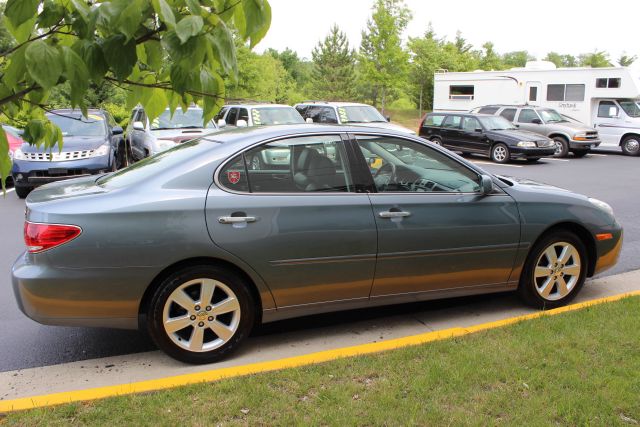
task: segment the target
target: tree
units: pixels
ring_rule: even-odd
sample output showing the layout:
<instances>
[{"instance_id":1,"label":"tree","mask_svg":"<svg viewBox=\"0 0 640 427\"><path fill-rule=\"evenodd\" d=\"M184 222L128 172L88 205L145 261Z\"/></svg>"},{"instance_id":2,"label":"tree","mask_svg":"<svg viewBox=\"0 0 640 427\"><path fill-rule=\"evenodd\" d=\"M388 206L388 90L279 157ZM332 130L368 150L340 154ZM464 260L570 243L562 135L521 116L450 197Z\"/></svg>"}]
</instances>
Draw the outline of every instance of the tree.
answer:
<instances>
[{"instance_id":1,"label":"tree","mask_svg":"<svg viewBox=\"0 0 640 427\"><path fill-rule=\"evenodd\" d=\"M609 60L609 56L606 52L602 51L594 51L593 53L583 54L579 55L579 62L580 66L587 67L597 68L606 67L611 67L612 65Z\"/></svg>"},{"instance_id":2,"label":"tree","mask_svg":"<svg viewBox=\"0 0 640 427\"><path fill-rule=\"evenodd\" d=\"M487 42L482 45L484 50L481 56L480 65L481 69L486 70L499 70L505 68L499 55L495 52L493 42Z\"/></svg>"},{"instance_id":3,"label":"tree","mask_svg":"<svg viewBox=\"0 0 640 427\"><path fill-rule=\"evenodd\" d=\"M0 19L0 55L3 55L7 51L14 46L14 42L13 38L7 29L2 19ZM4 10L5 8L6 2L0 2L0 15L4 14Z\"/></svg>"},{"instance_id":4,"label":"tree","mask_svg":"<svg viewBox=\"0 0 640 427\"><path fill-rule=\"evenodd\" d=\"M28 142L50 148L62 145L62 131L46 119L44 113L48 108L48 98L53 88L65 83L69 85L70 106L86 112L87 104L85 98L91 83L116 86L126 90L128 108L140 102L151 119L157 116L168 106L174 111L179 105L185 108L195 100L203 104L205 122L211 119L221 105L225 94L224 77L234 79L237 73L236 52L232 32L253 46L264 37L270 25L271 9L267 0L8 0L4 12L7 28L16 45L0 53L0 111L11 120L24 116L24 137ZM0 132L0 174L3 183L9 171L8 146L4 132Z\"/></svg>"},{"instance_id":5,"label":"tree","mask_svg":"<svg viewBox=\"0 0 640 427\"><path fill-rule=\"evenodd\" d=\"M504 67L508 68L519 67L525 67L527 62L535 60L536 59L525 50L519 51L508 52L502 55L502 60Z\"/></svg>"},{"instance_id":6,"label":"tree","mask_svg":"<svg viewBox=\"0 0 640 427\"><path fill-rule=\"evenodd\" d=\"M386 101L393 98L406 80L407 68L409 56L402 46L401 36L406 28L411 16L409 9L405 6L402 0L376 0L371 19L368 20L366 30L362 32L359 61L361 78L365 86L369 87L369 95L373 104L377 105L379 99L383 113Z\"/></svg>"},{"instance_id":7,"label":"tree","mask_svg":"<svg viewBox=\"0 0 640 427\"><path fill-rule=\"evenodd\" d=\"M288 48L279 53L276 49L270 48L265 52L281 62L283 66L299 87L301 87L308 83L311 77L310 68L307 63L309 61L302 60L295 51Z\"/></svg>"},{"instance_id":8,"label":"tree","mask_svg":"<svg viewBox=\"0 0 640 427\"><path fill-rule=\"evenodd\" d=\"M573 55L565 54L561 54L554 52L549 52L543 60L554 63L558 68L569 67L574 67L578 66L577 60Z\"/></svg>"},{"instance_id":9,"label":"tree","mask_svg":"<svg viewBox=\"0 0 640 427\"><path fill-rule=\"evenodd\" d=\"M619 65L623 67L627 67L631 65L637 60L637 56L629 56L623 53L617 61Z\"/></svg>"},{"instance_id":10,"label":"tree","mask_svg":"<svg viewBox=\"0 0 640 427\"><path fill-rule=\"evenodd\" d=\"M319 42L312 52L313 63L311 91L314 98L331 100L344 100L352 97L355 85L355 52L350 48L346 34L341 31L337 25L333 25L323 42Z\"/></svg>"}]
</instances>

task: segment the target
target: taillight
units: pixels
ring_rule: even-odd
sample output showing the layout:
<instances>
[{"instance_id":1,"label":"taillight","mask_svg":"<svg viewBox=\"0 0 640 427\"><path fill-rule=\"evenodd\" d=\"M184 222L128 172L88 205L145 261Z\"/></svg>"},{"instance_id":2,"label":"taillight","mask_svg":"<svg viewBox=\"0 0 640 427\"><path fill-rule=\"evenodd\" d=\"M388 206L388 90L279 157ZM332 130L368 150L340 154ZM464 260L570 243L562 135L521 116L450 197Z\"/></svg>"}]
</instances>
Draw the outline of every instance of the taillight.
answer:
<instances>
[{"instance_id":1,"label":"taillight","mask_svg":"<svg viewBox=\"0 0 640 427\"><path fill-rule=\"evenodd\" d=\"M72 240L81 234L82 230L80 227L73 225L34 223L25 220L24 231L24 239L29 253L39 253L63 244Z\"/></svg>"}]
</instances>

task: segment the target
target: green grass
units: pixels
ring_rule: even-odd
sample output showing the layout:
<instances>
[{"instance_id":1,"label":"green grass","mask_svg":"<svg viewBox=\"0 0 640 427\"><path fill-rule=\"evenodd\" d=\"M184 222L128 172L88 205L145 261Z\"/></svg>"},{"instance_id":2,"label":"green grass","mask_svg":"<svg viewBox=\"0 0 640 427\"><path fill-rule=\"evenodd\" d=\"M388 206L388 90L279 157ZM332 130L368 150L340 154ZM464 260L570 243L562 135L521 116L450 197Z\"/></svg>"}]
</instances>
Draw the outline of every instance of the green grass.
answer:
<instances>
[{"instance_id":1,"label":"green grass","mask_svg":"<svg viewBox=\"0 0 640 427\"><path fill-rule=\"evenodd\" d=\"M317 365L186 387L155 393L129 396L7 414L0 425L209 425L530 425L633 425L633 420L640 420L640 329L638 325L640 296L551 317L546 317L459 338L360 357L344 359Z\"/></svg>"},{"instance_id":2,"label":"green grass","mask_svg":"<svg viewBox=\"0 0 640 427\"><path fill-rule=\"evenodd\" d=\"M417 109L386 109L385 114L391 117L391 122L404 126L415 131L418 129L421 118ZM423 110L423 116L425 113Z\"/></svg>"}]
</instances>

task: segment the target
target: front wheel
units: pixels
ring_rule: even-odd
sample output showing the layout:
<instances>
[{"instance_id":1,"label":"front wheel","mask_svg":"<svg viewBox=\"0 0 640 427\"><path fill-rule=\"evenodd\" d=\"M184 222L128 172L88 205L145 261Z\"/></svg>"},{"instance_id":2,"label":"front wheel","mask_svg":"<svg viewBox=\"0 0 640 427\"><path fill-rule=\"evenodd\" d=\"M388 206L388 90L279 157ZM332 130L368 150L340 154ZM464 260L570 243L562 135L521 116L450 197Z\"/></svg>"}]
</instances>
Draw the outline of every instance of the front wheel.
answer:
<instances>
[{"instance_id":1,"label":"front wheel","mask_svg":"<svg viewBox=\"0 0 640 427\"><path fill-rule=\"evenodd\" d=\"M573 153L574 157L579 158L581 158L585 156L589 153L590 150L586 149L588 150L581 149L583 150L573 150Z\"/></svg>"},{"instance_id":2,"label":"front wheel","mask_svg":"<svg viewBox=\"0 0 640 427\"><path fill-rule=\"evenodd\" d=\"M508 162L510 159L510 152L508 147L505 144L499 143L493 146L491 150L491 158L494 162L503 164Z\"/></svg>"},{"instance_id":3,"label":"front wheel","mask_svg":"<svg viewBox=\"0 0 640 427\"><path fill-rule=\"evenodd\" d=\"M632 156L636 156L640 155L640 137L632 135L624 138L621 144L622 151L626 155Z\"/></svg>"},{"instance_id":4,"label":"front wheel","mask_svg":"<svg viewBox=\"0 0 640 427\"><path fill-rule=\"evenodd\" d=\"M437 145L442 146L442 142L440 138L436 137L433 137L429 140L433 143Z\"/></svg>"},{"instance_id":5,"label":"front wheel","mask_svg":"<svg viewBox=\"0 0 640 427\"><path fill-rule=\"evenodd\" d=\"M555 137L553 138L555 145L555 151L553 156L557 158L561 158L566 157L569 151L569 144L567 140L565 138L561 137Z\"/></svg>"},{"instance_id":6,"label":"front wheel","mask_svg":"<svg viewBox=\"0 0 640 427\"><path fill-rule=\"evenodd\" d=\"M170 356L186 363L199 364L210 363L220 360L238 348L251 331L255 317L255 304L248 288L243 279L231 271L213 266L202 265L184 268L170 275L159 285L153 296L147 312L149 333L158 347Z\"/></svg>"},{"instance_id":7,"label":"front wheel","mask_svg":"<svg viewBox=\"0 0 640 427\"><path fill-rule=\"evenodd\" d=\"M585 246L579 238L571 232L563 231L555 231L542 238L532 249L525 263L520 280L518 291L521 298L529 305L540 309L554 308L565 304L573 299L585 282L588 261Z\"/></svg>"}]
</instances>

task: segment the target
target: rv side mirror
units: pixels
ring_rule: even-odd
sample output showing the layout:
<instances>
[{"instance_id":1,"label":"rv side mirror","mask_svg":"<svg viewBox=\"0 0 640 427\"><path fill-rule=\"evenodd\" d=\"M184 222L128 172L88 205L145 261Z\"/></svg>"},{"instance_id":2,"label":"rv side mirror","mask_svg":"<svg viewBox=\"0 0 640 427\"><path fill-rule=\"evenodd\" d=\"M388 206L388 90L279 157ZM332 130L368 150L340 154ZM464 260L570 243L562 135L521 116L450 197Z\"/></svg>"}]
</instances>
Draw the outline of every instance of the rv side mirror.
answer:
<instances>
[{"instance_id":1,"label":"rv side mirror","mask_svg":"<svg viewBox=\"0 0 640 427\"><path fill-rule=\"evenodd\" d=\"M531 123L538 124L542 124L542 122L539 118L535 118L533 119L532 119Z\"/></svg>"},{"instance_id":2,"label":"rv side mirror","mask_svg":"<svg viewBox=\"0 0 640 427\"><path fill-rule=\"evenodd\" d=\"M609 117L616 117L618 116L618 112L616 107L610 107L609 110Z\"/></svg>"},{"instance_id":3,"label":"rv side mirror","mask_svg":"<svg viewBox=\"0 0 640 427\"><path fill-rule=\"evenodd\" d=\"M480 192L482 195L486 195L490 194L493 190L493 183L492 178L488 175L484 174L480 175Z\"/></svg>"}]
</instances>

